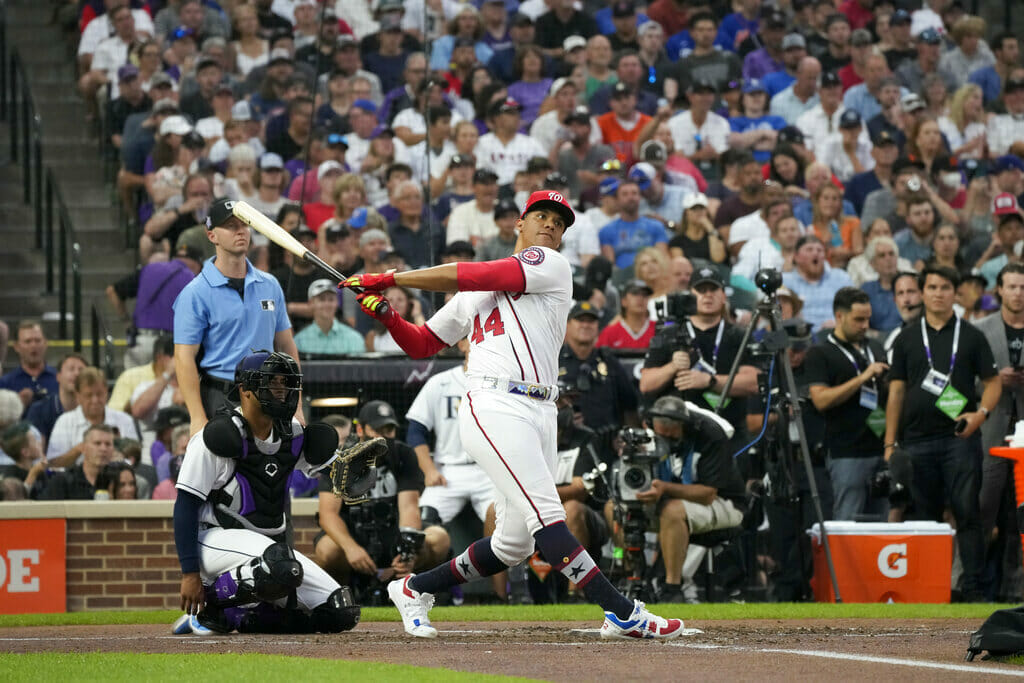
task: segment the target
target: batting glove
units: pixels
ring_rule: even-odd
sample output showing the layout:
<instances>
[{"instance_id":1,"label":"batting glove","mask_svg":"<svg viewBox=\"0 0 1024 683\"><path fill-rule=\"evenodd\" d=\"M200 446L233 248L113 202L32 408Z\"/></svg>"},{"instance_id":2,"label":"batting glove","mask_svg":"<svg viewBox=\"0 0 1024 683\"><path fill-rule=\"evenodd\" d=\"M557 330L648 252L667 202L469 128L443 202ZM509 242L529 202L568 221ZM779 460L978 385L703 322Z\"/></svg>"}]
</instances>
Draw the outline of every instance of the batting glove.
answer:
<instances>
[{"instance_id":1,"label":"batting glove","mask_svg":"<svg viewBox=\"0 0 1024 683\"><path fill-rule=\"evenodd\" d=\"M353 275L342 282L342 286L350 288L361 289L369 291L382 291L395 286L395 271L392 270L382 274L374 274L368 273Z\"/></svg>"},{"instance_id":2,"label":"batting glove","mask_svg":"<svg viewBox=\"0 0 1024 683\"><path fill-rule=\"evenodd\" d=\"M393 309L386 298L379 294L368 292L363 292L356 297L363 311L367 314L383 323L386 327L390 327L399 316Z\"/></svg>"}]
</instances>

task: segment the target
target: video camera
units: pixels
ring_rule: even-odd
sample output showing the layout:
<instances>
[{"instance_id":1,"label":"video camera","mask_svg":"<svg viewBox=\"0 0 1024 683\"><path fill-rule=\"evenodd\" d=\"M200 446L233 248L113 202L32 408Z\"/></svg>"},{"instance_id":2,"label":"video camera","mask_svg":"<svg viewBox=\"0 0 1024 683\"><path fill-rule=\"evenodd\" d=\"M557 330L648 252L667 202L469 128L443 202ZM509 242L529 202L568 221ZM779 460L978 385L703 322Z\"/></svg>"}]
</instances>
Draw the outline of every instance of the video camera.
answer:
<instances>
[{"instance_id":1,"label":"video camera","mask_svg":"<svg viewBox=\"0 0 1024 683\"><path fill-rule=\"evenodd\" d=\"M694 341L684 321L690 316L695 314L697 309L695 295L689 292L674 292L666 295L665 300L655 302L656 326L655 324L656 335L660 335L664 340L665 346L671 349L692 353L694 346Z\"/></svg>"},{"instance_id":2,"label":"video camera","mask_svg":"<svg viewBox=\"0 0 1024 683\"><path fill-rule=\"evenodd\" d=\"M402 562L414 562L425 543L425 532L421 530L410 527L399 527L399 537L397 543L397 552Z\"/></svg>"},{"instance_id":3,"label":"video camera","mask_svg":"<svg viewBox=\"0 0 1024 683\"><path fill-rule=\"evenodd\" d=\"M637 503L637 493L651 489L652 482L656 478L658 465L667 454L667 448L664 441L655 435L652 429L625 428L617 435L622 444L620 459L612 476L613 495L617 501L625 503Z\"/></svg>"}]
</instances>

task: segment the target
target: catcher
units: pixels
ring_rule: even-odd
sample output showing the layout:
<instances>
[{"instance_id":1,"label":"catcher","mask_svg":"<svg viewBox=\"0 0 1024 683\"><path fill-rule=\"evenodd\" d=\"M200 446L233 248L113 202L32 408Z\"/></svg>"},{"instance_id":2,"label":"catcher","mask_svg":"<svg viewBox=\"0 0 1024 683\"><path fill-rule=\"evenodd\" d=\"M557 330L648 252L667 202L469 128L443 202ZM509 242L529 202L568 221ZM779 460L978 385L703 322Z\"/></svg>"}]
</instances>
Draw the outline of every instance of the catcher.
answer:
<instances>
[{"instance_id":1,"label":"catcher","mask_svg":"<svg viewBox=\"0 0 1024 683\"><path fill-rule=\"evenodd\" d=\"M329 470L339 497L357 502L375 482L375 461L387 449L383 439L364 442L343 453L334 427L318 422L304 427L295 419L302 379L297 363L285 353L263 351L244 357L236 368L234 382L240 408L213 418L189 442L176 484L178 494L174 510L175 541L182 571L181 604L186 613L173 624L174 635L240 632L304 633L315 632L335 633L352 629L359 621L360 607L353 602L349 588L341 586L311 560L295 552L286 540L289 476L294 468L309 476Z\"/></svg>"}]
</instances>

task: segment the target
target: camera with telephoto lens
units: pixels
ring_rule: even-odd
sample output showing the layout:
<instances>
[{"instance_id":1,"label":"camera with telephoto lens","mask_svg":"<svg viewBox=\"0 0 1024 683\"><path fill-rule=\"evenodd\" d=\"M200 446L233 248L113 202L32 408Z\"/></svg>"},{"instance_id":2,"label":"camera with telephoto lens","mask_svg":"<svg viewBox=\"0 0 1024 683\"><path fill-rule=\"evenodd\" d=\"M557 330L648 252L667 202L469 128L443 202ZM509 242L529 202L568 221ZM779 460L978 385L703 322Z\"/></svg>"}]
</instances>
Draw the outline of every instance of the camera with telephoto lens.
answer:
<instances>
[{"instance_id":1,"label":"camera with telephoto lens","mask_svg":"<svg viewBox=\"0 0 1024 683\"><path fill-rule=\"evenodd\" d=\"M421 530L410 527L400 527L397 545L397 553L402 562L414 562L425 543L425 532Z\"/></svg>"},{"instance_id":2,"label":"camera with telephoto lens","mask_svg":"<svg viewBox=\"0 0 1024 683\"><path fill-rule=\"evenodd\" d=\"M655 327L658 343L674 351L682 351L692 355L694 348L694 340L685 324L687 318L696 313L697 308L695 295L689 292L678 292L667 294L664 301L655 301L656 322Z\"/></svg>"},{"instance_id":3,"label":"camera with telephoto lens","mask_svg":"<svg viewBox=\"0 0 1024 683\"><path fill-rule=\"evenodd\" d=\"M613 493L617 501L628 503L637 503L637 494L650 489L653 480L657 478L657 468L667 453L663 442L651 429L627 428L620 431L618 437L622 443L621 457L612 478Z\"/></svg>"}]
</instances>

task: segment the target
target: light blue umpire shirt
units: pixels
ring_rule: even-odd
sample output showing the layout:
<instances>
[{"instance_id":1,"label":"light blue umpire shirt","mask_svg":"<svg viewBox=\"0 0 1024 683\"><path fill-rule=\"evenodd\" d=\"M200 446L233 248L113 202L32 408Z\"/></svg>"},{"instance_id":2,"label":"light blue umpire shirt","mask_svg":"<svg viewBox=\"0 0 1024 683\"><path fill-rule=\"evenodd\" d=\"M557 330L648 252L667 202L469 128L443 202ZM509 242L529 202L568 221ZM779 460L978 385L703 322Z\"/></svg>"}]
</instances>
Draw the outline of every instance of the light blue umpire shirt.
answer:
<instances>
[{"instance_id":1,"label":"light blue umpire shirt","mask_svg":"<svg viewBox=\"0 0 1024 683\"><path fill-rule=\"evenodd\" d=\"M184 288L174 302L174 343L190 345L197 344L201 346L200 372L228 381L233 380L236 365L245 356L256 350L273 350L275 333L291 328L283 292L276 278L255 268L247 259L243 291L244 298L228 284L228 279L214 266L215 256L205 262L199 275Z\"/></svg>"}]
</instances>

